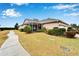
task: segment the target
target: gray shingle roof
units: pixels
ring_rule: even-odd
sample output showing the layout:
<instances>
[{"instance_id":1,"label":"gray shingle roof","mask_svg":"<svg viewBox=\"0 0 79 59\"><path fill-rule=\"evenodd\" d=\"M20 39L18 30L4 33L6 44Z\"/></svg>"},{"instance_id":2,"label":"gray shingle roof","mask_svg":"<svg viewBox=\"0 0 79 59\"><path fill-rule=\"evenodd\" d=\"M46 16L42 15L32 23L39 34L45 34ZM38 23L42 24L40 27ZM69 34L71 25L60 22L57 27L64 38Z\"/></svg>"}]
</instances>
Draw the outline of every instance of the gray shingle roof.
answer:
<instances>
[{"instance_id":1,"label":"gray shingle roof","mask_svg":"<svg viewBox=\"0 0 79 59\"><path fill-rule=\"evenodd\" d=\"M48 18L43 20L33 19L25 19L23 23L24 24L37 23L41 23L41 24L45 23L56 22L61 22L68 25L68 24L58 19L57 19Z\"/></svg>"},{"instance_id":2,"label":"gray shingle roof","mask_svg":"<svg viewBox=\"0 0 79 59\"><path fill-rule=\"evenodd\" d=\"M46 18L48 19L45 19L41 21L40 22L40 23L44 23L51 22L58 21L58 19Z\"/></svg>"}]
</instances>

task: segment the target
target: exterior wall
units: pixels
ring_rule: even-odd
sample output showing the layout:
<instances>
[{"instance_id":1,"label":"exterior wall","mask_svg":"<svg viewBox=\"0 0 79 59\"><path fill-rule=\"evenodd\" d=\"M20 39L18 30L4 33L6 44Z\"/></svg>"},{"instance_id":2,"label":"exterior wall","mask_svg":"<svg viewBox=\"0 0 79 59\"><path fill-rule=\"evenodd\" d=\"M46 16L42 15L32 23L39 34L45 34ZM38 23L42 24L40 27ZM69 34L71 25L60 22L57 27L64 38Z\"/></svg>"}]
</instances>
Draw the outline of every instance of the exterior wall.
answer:
<instances>
[{"instance_id":1,"label":"exterior wall","mask_svg":"<svg viewBox=\"0 0 79 59\"><path fill-rule=\"evenodd\" d=\"M47 29L53 29L54 27L58 27L59 24L57 23L50 23L48 24L44 24L43 27L45 27Z\"/></svg>"},{"instance_id":2,"label":"exterior wall","mask_svg":"<svg viewBox=\"0 0 79 59\"><path fill-rule=\"evenodd\" d=\"M68 25L61 23L51 23L47 24L44 24L43 27L45 27L47 29L53 29L54 27L63 28L67 29L68 27Z\"/></svg>"},{"instance_id":3,"label":"exterior wall","mask_svg":"<svg viewBox=\"0 0 79 59\"><path fill-rule=\"evenodd\" d=\"M62 23L59 23L59 28L65 28L67 31L67 28L70 26Z\"/></svg>"},{"instance_id":4,"label":"exterior wall","mask_svg":"<svg viewBox=\"0 0 79 59\"><path fill-rule=\"evenodd\" d=\"M21 29L22 29L27 25L23 25L18 28Z\"/></svg>"},{"instance_id":5,"label":"exterior wall","mask_svg":"<svg viewBox=\"0 0 79 59\"><path fill-rule=\"evenodd\" d=\"M51 23L43 24L42 27L45 27L47 30L52 29L55 27L61 28L65 28L67 31L67 28L70 26L63 23L59 22L61 23L56 23L58 22L55 23ZM23 25L19 27L19 29L23 29L26 25Z\"/></svg>"}]
</instances>

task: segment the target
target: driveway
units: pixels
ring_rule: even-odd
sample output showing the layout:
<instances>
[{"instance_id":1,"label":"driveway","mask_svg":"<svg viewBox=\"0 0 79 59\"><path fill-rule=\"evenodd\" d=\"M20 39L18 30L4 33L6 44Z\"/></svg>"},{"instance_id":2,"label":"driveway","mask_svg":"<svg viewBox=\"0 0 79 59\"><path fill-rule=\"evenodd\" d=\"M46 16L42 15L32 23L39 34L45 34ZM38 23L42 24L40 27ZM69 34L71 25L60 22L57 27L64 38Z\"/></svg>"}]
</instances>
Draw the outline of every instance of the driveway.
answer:
<instances>
[{"instance_id":1,"label":"driveway","mask_svg":"<svg viewBox=\"0 0 79 59\"><path fill-rule=\"evenodd\" d=\"M14 31L10 31L8 34L8 38L3 44L0 49L0 56L30 56L30 54L26 51L25 50L21 45L18 40L18 36L16 35Z\"/></svg>"}]
</instances>

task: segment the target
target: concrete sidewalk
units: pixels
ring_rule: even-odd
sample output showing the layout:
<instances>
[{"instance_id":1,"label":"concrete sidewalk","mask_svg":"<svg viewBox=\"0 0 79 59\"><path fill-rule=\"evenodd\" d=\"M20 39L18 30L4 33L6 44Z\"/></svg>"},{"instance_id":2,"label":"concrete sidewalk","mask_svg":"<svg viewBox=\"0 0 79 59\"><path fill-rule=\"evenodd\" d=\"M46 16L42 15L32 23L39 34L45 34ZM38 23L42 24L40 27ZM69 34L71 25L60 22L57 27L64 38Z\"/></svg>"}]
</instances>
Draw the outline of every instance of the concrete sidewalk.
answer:
<instances>
[{"instance_id":1,"label":"concrete sidewalk","mask_svg":"<svg viewBox=\"0 0 79 59\"><path fill-rule=\"evenodd\" d=\"M18 36L13 32L15 31L10 31L8 35L8 38L1 47L0 50L0 56L30 56L30 54L26 51L25 50L20 44L18 40Z\"/></svg>"}]
</instances>

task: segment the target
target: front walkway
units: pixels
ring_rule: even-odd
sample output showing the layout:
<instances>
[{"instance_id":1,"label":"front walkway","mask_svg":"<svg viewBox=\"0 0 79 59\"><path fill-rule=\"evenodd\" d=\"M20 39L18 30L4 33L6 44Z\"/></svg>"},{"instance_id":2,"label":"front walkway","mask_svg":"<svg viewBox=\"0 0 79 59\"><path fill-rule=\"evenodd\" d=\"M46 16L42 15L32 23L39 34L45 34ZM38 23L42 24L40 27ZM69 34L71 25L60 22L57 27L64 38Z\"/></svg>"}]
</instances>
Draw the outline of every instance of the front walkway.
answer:
<instances>
[{"instance_id":1,"label":"front walkway","mask_svg":"<svg viewBox=\"0 0 79 59\"><path fill-rule=\"evenodd\" d=\"M1 47L0 50L0 56L30 56L30 54L26 51L24 49L20 44L18 40L18 36L13 32L15 31L10 31L8 35L8 38Z\"/></svg>"}]
</instances>

